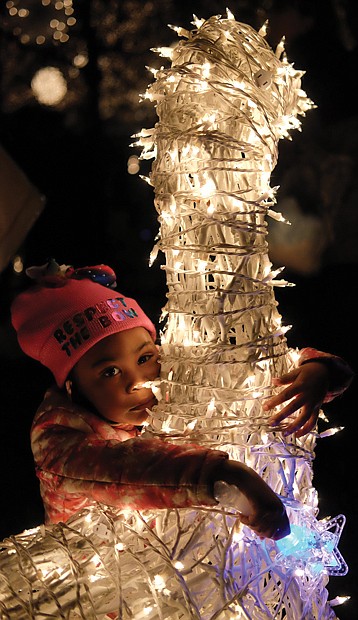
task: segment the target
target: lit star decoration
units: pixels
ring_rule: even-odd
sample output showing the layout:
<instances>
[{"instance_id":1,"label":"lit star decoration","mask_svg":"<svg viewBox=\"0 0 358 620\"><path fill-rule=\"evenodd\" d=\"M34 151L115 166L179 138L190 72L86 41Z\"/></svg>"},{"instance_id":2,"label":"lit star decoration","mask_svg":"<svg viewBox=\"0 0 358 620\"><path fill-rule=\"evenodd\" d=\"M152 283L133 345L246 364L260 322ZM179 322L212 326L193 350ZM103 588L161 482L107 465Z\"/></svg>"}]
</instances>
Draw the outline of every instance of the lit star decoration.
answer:
<instances>
[{"instance_id":1,"label":"lit star decoration","mask_svg":"<svg viewBox=\"0 0 358 620\"><path fill-rule=\"evenodd\" d=\"M322 580L328 580L328 575L343 576L348 572L348 567L339 550L338 546L345 521L344 515L339 515L335 518L316 521L308 511L296 504L296 523L291 523L291 534L275 543L276 548L273 554L275 564L280 566L286 572L287 576L294 578L299 587L300 596L305 605L304 613L310 614L312 604L311 600L315 595L315 591ZM331 601L331 605L338 604L338 601ZM291 510L294 503L291 502ZM290 515L290 508L287 509Z\"/></svg>"},{"instance_id":2,"label":"lit star decoration","mask_svg":"<svg viewBox=\"0 0 358 620\"><path fill-rule=\"evenodd\" d=\"M297 365L297 352L287 347L285 327L278 312L272 287L286 285L268 259L266 215L282 220L274 209L276 188L270 188L270 177L278 156L278 142L300 127L299 118L314 106L300 86L301 75L286 59L282 42L274 53L264 39L265 27L258 33L228 12L226 17L216 16L205 21L194 16L194 30L172 27L182 39L174 48L156 48L161 57L170 60L170 66L153 72L154 80L143 97L155 103L159 122L135 136L143 159L154 159L148 182L153 186L160 230L151 258L164 251L168 290L161 339L161 378L154 386L159 401L143 434L175 443L191 442L223 451L254 468L286 503L293 533L280 547L272 540L261 541L251 529L241 524L239 509L246 510L242 497L216 487L217 507L148 511L120 510L98 505L74 516L65 524L38 528L3 541L0 557L0 612L7 618L104 618L107 612L117 612L117 618L161 620L283 620L305 618L332 620L335 616L327 597L328 572L344 573L345 567L337 549L343 518L318 523L318 498L311 481L317 430L299 439L281 434L286 425L272 429L262 405L273 392L272 379ZM323 564L324 570L315 572L314 562Z\"/></svg>"},{"instance_id":3,"label":"lit star decoration","mask_svg":"<svg viewBox=\"0 0 358 620\"><path fill-rule=\"evenodd\" d=\"M302 573L312 579L317 578L324 570L330 575L344 575L348 572L348 568L340 553L337 548L345 520L344 515L339 515L333 519L323 522L310 523L309 525L298 525L292 524L290 535L276 542L279 552L276 558L276 562L281 562L281 564L297 574ZM333 532L330 530L334 528Z\"/></svg>"}]
</instances>

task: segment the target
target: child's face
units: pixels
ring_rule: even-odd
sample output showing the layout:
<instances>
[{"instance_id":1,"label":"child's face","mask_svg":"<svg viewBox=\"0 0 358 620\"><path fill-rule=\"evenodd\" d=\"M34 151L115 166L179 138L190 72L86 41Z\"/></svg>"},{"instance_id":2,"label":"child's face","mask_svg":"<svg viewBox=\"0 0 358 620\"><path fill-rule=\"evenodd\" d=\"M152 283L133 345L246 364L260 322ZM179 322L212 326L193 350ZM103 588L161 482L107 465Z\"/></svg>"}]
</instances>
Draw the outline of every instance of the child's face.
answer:
<instances>
[{"instance_id":1,"label":"child's face","mask_svg":"<svg viewBox=\"0 0 358 620\"><path fill-rule=\"evenodd\" d=\"M79 390L93 405L102 416L112 422L124 424L141 425L148 416L146 409L151 409L157 402L150 388L141 387L142 383L155 379L159 376L160 366L158 360L159 355L157 347L146 329L142 327L137 327L108 336L97 343L78 361L73 370L73 377Z\"/></svg>"}]
</instances>

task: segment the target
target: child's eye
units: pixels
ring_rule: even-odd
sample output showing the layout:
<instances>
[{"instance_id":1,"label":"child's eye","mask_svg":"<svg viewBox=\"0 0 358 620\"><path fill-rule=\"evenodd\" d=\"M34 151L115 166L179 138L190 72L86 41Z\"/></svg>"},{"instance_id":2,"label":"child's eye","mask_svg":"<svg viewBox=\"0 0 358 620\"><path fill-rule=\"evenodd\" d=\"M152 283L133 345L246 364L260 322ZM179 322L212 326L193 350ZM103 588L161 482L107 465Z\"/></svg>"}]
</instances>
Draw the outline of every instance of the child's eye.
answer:
<instances>
[{"instance_id":1,"label":"child's eye","mask_svg":"<svg viewBox=\"0 0 358 620\"><path fill-rule=\"evenodd\" d=\"M113 377L119 374L120 372L119 368L115 367L108 367L110 368L106 368L102 373L102 376L107 377Z\"/></svg>"},{"instance_id":2,"label":"child's eye","mask_svg":"<svg viewBox=\"0 0 358 620\"><path fill-rule=\"evenodd\" d=\"M153 354L147 354L140 356L140 357L138 361L139 366L140 365L145 363L150 360L153 356Z\"/></svg>"}]
</instances>

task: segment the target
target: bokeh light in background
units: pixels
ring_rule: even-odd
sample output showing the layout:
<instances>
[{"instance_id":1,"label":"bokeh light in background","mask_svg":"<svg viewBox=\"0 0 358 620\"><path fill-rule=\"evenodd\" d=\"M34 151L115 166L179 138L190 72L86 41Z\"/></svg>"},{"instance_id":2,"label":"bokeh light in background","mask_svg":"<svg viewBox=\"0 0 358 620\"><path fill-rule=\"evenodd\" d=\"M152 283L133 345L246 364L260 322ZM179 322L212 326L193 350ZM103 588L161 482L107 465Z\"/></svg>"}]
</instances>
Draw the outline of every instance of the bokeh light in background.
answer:
<instances>
[{"instance_id":1,"label":"bokeh light in background","mask_svg":"<svg viewBox=\"0 0 358 620\"><path fill-rule=\"evenodd\" d=\"M37 100L41 103L50 106L55 106L65 97L67 90L67 84L60 70L54 67L48 67L38 70L31 81L31 88Z\"/></svg>"},{"instance_id":2,"label":"bokeh light in background","mask_svg":"<svg viewBox=\"0 0 358 620\"><path fill-rule=\"evenodd\" d=\"M69 29L76 24L76 19L73 15L74 11L71 0L56 1L48 0L28 0L25 2L22 0L8 0L5 4L9 17L13 35L19 38L20 42L25 45L34 43L41 45L54 42L65 43L69 40Z\"/></svg>"},{"instance_id":3,"label":"bokeh light in background","mask_svg":"<svg viewBox=\"0 0 358 620\"><path fill-rule=\"evenodd\" d=\"M140 169L140 165L138 156L134 155L133 155L129 157L127 165L128 173L132 175L136 174L138 173Z\"/></svg>"},{"instance_id":4,"label":"bokeh light in background","mask_svg":"<svg viewBox=\"0 0 358 620\"><path fill-rule=\"evenodd\" d=\"M12 261L12 265L13 271L17 274L19 274L23 272L24 267L22 258L18 255L15 255Z\"/></svg>"}]
</instances>

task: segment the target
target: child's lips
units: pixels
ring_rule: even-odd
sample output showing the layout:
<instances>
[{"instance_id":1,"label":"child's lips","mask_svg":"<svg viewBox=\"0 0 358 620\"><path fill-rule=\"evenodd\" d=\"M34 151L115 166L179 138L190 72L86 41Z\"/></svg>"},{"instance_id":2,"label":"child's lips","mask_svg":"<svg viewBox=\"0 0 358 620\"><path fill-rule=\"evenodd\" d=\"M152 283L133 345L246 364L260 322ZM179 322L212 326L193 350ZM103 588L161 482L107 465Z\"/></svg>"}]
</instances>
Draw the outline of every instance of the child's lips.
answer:
<instances>
[{"instance_id":1,"label":"child's lips","mask_svg":"<svg viewBox=\"0 0 358 620\"><path fill-rule=\"evenodd\" d=\"M135 406L130 409L130 412L138 412L143 411L147 409L151 409L157 402L156 398L155 397L151 397L142 403Z\"/></svg>"}]
</instances>

